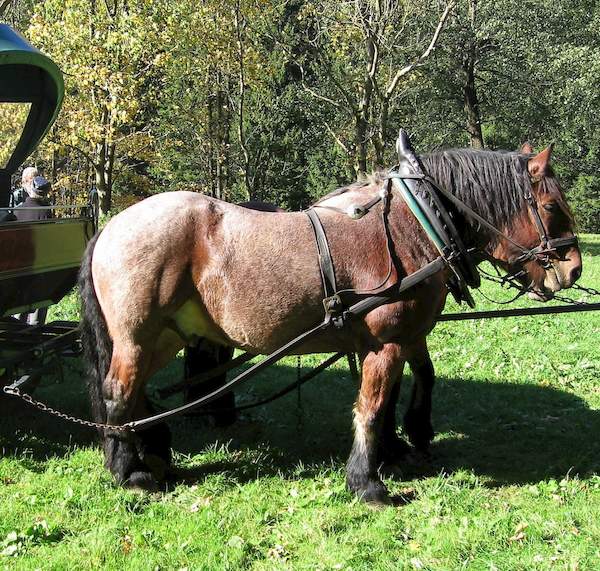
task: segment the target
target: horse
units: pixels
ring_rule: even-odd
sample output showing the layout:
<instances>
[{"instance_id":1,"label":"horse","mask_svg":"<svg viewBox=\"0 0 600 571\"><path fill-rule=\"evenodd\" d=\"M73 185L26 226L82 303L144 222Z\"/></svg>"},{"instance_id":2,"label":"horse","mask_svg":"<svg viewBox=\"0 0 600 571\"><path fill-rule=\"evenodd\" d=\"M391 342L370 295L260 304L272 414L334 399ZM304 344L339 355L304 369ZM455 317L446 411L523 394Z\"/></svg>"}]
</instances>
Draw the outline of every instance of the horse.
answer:
<instances>
[{"instance_id":1,"label":"horse","mask_svg":"<svg viewBox=\"0 0 600 571\"><path fill-rule=\"evenodd\" d=\"M89 384L95 420L117 426L146 414L143 389L148 379L197 338L265 355L319 323L323 316L323 286L314 235L306 213L257 212L187 191L152 196L115 216L89 244L82 264L79 284L82 301L82 339L89 368ZM404 366L409 362L415 382L404 423L410 441L424 448L433 436L430 419L434 370L425 341L446 301L449 268L433 274L394 300L339 328L331 328L303 343L294 353L357 352L361 365L361 382L353 412L354 438L346 468L347 487L367 503L387 504L391 501L378 469L382 462L394 462L407 448L396 432L395 410ZM457 149L423 154L420 158L429 177L504 233L498 235L464 217L460 230L465 244L481 252L477 261L488 259L510 271L539 301L549 300L555 292L571 286L581 274L581 254L573 239L542 263L536 255L524 258L517 244L530 250L540 243L539 222L552 238L573 237L574 220L551 166L551 147L537 153ZM394 284L438 257L436 249L399 194L393 190L389 201L387 233L374 209L357 221L338 211L373 199L388 182L385 176L377 175L350 185L319 199L319 215L328 238L339 288L361 290ZM102 430L106 466L121 485L149 490L158 489L170 463L170 440L166 424L135 433L108 428ZM395 261L391 268L387 246ZM536 200L533 213L528 198Z\"/></svg>"}]
</instances>

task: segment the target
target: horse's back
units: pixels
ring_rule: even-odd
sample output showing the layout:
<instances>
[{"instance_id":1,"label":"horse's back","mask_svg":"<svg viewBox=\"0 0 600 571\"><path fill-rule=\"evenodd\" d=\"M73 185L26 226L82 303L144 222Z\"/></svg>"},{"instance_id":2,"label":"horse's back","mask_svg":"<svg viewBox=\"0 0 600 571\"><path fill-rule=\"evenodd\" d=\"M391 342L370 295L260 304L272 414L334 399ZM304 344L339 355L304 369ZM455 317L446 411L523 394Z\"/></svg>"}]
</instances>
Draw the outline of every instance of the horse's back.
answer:
<instances>
[{"instance_id":1,"label":"horse's back","mask_svg":"<svg viewBox=\"0 0 600 571\"><path fill-rule=\"evenodd\" d=\"M196 241L196 227L200 225L207 228L218 226L218 221L222 216L222 205L207 197L192 192L173 192L154 196L132 206L115 216L106 226L98 238L93 255L92 272L96 292L110 328L115 329L117 320L133 320L142 321L149 317L158 318L168 310L184 303L193 293L192 279L188 270L194 252L203 246Z\"/></svg>"}]
</instances>

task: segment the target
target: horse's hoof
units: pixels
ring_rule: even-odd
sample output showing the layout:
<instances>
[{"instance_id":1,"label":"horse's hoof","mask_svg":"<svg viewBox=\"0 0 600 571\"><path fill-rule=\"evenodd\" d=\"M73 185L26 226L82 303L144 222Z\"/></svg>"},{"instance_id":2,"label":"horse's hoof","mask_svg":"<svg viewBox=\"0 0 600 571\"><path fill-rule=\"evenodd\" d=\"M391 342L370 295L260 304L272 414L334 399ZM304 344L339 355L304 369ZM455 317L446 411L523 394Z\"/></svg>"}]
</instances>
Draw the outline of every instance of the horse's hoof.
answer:
<instances>
[{"instance_id":1,"label":"horse's hoof","mask_svg":"<svg viewBox=\"0 0 600 571\"><path fill-rule=\"evenodd\" d=\"M414 447L415 453L422 456L422 457L426 457L430 456L429 451L430 444L432 439L426 440L419 440L411 441Z\"/></svg>"},{"instance_id":2,"label":"horse's hoof","mask_svg":"<svg viewBox=\"0 0 600 571\"><path fill-rule=\"evenodd\" d=\"M358 497L370 507L377 509L393 505L391 499L385 486L382 482L370 482L366 489L358 492Z\"/></svg>"},{"instance_id":3,"label":"horse's hoof","mask_svg":"<svg viewBox=\"0 0 600 571\"><path fill-rule=\"evenodd\" d=\"M380 448L379 455L379 461L384 464L394 464L408 455L412 452L411 446L404 440L398 437L394 437L393 439L386 440L385 439Z\"/></svg>"},{"instance_id":4,"label":"horse's hoof","mask_svg":"<svg viewBox=\"0 0 600 571\"><path fill-rule=\"evenodd\" d=\"M432 456L428 449L422 449L416 448L413 454L411 459L413 464L421 464L419 465L430 463L432 460Z\"/></svg>"},{"instance_id":5,"label":"horse's hoof","mask_svg":"<svg viewBox=\"0 0 600 571\"><path fill-rule=\"evenodd\" d=\"M401 464L395 461L390 462L383 462L379 469L379 473L381 476L401 480L403 476L403 470Z\"/></svg>"},{"instance_id":6,"label":"horse's hoof","mask_svg":"<svg viewBox=\"0 0 600 571\"><path fill-rule=\"evenodd\" d=\"M149 468L152 475L158 481L163 481L166 477L168 470L170 466L170 462L162 457L154 454L145 454L143 459L144 464Z\"/></svg>"},{"instance_id":7,"label":"horse's hoof","mask_svg":"<svg viewBox=\"0 0 600 571\"><path fill-rule=\"evenodd\" d=\"M150 472L134 471L124 483L124 487L135 490L139 490L149 492L156 492L160 490L159 484L155 477Z\"/></svg>"}]
</instances>

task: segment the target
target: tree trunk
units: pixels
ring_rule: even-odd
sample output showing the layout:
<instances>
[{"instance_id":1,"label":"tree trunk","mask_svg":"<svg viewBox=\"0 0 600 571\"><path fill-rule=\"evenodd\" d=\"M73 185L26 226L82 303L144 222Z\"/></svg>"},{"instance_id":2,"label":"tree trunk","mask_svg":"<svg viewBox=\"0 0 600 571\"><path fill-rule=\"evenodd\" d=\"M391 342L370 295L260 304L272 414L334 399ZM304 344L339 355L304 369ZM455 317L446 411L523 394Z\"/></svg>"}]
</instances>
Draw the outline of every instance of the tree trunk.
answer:
<instances>
[{"instance_id":1,"label":"tree trunk","mask_svg":"<svg viewBox=\"0 0 600 571\"><path fill-rule=\"evenodd\" d=\"M246 22L242 14L240 0L236 2L235 14L236 34L237 38L238 60L238 138L244 161L243 172L244 170L244 183L248 199L252 201L256 200L260 200L260 196L256 196L251 184L251 172L250 156L247 144L244 122L244 110L246 88L245 75L245 55L244 32Z\"/></svg>"},{"instance_id":2,"label":"tree trunk","mask_svg":"<svg viewBox=\"0 0 600 571\"><path fill-rule=\"evenodd\" d=\"M379 127L378 131L373 138L373 144L375 152L375 167L380 168L384 167L385 155L385 150L387 139L389 108L389 100L386 96L381 99L381 106L379 120Z\"/></svg>"},{"instance_id":3,"label":"tree trunk","mask_svg":"<svg viewBox=\"0 0 600 571\"><path fill-rule=\"evenodd\" d=\"M367 135L368 123L364 116L364 110L360 110L355 117L355 147L356 151L355 170L355 175L358 176L367 172Z\"/></svg>"},{"instance_id":4,"label":"tree trunk","mask_svg":"<svg viewBox=\"0 0 600 571\"><path fill-rule=\"evenodd\" d=\"M104 141L96 146L96 160L93 166L94 170L95 184L99 196L100 208L100 213L104 215L108 214L112 207L112 194L113 172L115 153L116 147L114 143L108 144Z\"/></svg>"},{"instance_id":5,"label":"tree trunk","mask_svg":"<svg viewBox=\"0 0 600 571\"><path fill-rule=\"evenodd\" d=\"M217 138L217 146L218 154L216 166L216 198L223 200L226 198L228 182L228 166L229 144L229 98L224 89L220 86L218 91L216 100L217 110L217 124L216 128Z\"/></svg>"},{"instance_id":6,"label":"tree trunk","mask_svg":"<svg viewBox=\"0 0 600 571\"><path fill-rule=\"evenodd\" d=\"M99 195L100 213L102 215L106 215L110 211L112 203L111 190L107 183L104 169L99 165L94 165L95 179L95 185Z\"/></svg>"},{"instance_id":7,"label":"tree trunk","mask_svg":"<svg viewBox=\"0 0 600 571\"><path fill-rule=\"evenodd\" d=\"M372 96L374 85L374 76L376 72L378 60L378 54L376 42L373 29L370 22L366 31L365 46L367 57L367 67L362 85L359 89L358 100L358 106L355 115L355 141L357 154L356 161L357 176L367 172L367 163L369 119L371 114Z\"/></svg>"},{"instance_id":8,"label":"tree trunk","mask_svg":"<svg viewBox=\"0 0 600 571\"><path fill-rule=\"evenodd\" d=\"M478 55L476 29L477 7L477 0L469 0L468 9L469 22L471 30L471 41L462 64L464 80L463 89L463 105L466 116L466 129L469 134L471 147L477 149L484 149L484 143L481 124L481 118L477 93L475 77L475 65Z\"/></svg>"},{"instance_id":9,"label":"tree trunk","mask_svg":"<svg viewBox=\"0 0 600 571\"><path fill-rule=\"evenodd\" d=\"M466 117L466 129L469 134L471 147L477 149L484 149L484 143L481 125L481 120L475 80L473 60L470 56L463 68L464 75L463 96L463 104Z\"/></svg>"},{"instance_id":10,"label":"tree trunk","mask_svg":"<svg viewBox=\"0 0 600 571\"><path fill-rule=\"evenodd\" d=\"M210 196L214 197L216 194L216 175L219 150L216 138L215 113L215 94L211 92L207 98L207 125L208 143L209 147L208 152L208 170L209 188Z\"/></svg>"}]
</instances>

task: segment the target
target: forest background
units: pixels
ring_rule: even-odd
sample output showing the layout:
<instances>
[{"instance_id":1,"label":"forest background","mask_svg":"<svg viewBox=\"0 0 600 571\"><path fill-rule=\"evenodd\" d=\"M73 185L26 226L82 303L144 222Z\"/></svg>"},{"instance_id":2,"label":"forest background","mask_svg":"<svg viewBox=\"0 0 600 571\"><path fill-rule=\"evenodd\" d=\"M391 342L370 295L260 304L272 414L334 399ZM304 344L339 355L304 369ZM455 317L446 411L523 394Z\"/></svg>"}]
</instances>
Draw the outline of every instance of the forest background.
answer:
<instances>
[{"instance_id":1,"label":"forest background","mask_svg":"<svg viewBox=\"0 0 600 571\"><path fill-rule=\"evenodd\" d=\"M182 189L193 190L226 200L266 200L290 209L304 208L317 197L374 169L394 165L394 143L399 126L408 130L418 151L467 146L479 148L516 150L526 140L539 149L555 141L555 167L573 205L581 231L600 232L600 140L600 5L592 0L441 0L32 0L3 0L4 19L59 64L65 75L66 98L57 123L31 160L51 179L61 200L84 202L91 186L98 188L103 214L113 213L152 193ZM20 132L23 117L12 108L0 110L0 134L6 141Z\"/></svg>"}]
</instances>

